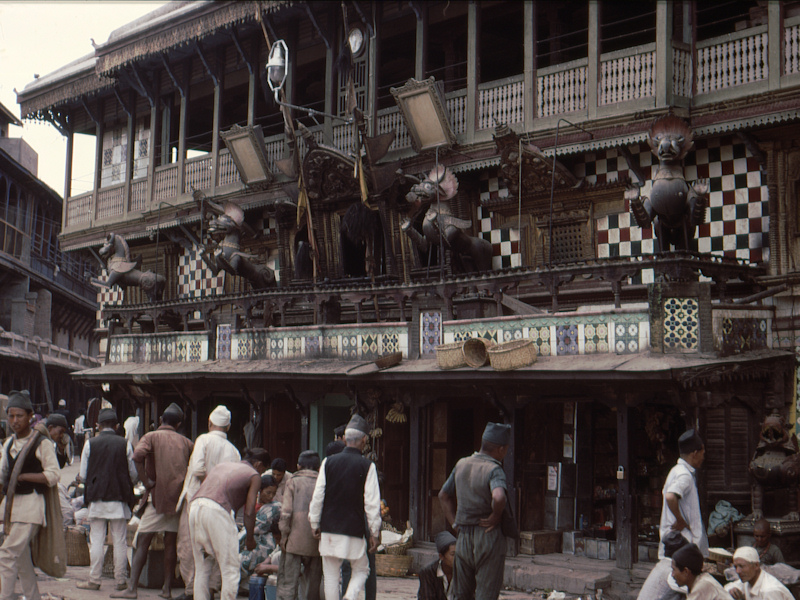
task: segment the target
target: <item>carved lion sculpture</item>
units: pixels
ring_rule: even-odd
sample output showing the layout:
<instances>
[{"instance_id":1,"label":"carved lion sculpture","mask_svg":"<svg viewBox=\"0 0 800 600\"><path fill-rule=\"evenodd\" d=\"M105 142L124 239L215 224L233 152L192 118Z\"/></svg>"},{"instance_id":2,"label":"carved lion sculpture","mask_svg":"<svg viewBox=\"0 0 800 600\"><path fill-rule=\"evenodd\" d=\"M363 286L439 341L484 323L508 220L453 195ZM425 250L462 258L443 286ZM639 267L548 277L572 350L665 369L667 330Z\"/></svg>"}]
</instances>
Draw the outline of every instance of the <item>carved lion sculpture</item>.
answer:
<instances>
[{"instance_id":1,"label":"carved lion sculpture","mask_svg":"<svg viewBox=\"0 0 800 600\"><path fill-rule=\"evenodd\" d=\"M796 436L790 434L786 426L784 417L776 412L766 417L762 425L759 443L749 468L754 480L752 495L752 517L758 519L763 517L763 497L764 487L781 488L789 488L789 513L782 518L789 520L800 520L798 513L798 487L800 483L800 455Z\"/></svg>"},{"instance_id":2,"label":"carved lion sculpture","mask_svg":"<svg viewBox=\"0 0 800 600\"><path fill-rule=\"evenodd\" d=\"M694 146L692 131L683 120L673 115L668 115L655 121L648 133L648 142L653 153L660 160L653 181L650 197L641 197L639 186L630 185L625 193L625 197L630 203L631 210L638 225L645 229L652 224L662 252L670 251L670 247L680 250L691 250L697 225L705 220L709 183L707 179L698 180L690 186L684 178L682 162L685 156Z\"/></svg>"}]
</instances>

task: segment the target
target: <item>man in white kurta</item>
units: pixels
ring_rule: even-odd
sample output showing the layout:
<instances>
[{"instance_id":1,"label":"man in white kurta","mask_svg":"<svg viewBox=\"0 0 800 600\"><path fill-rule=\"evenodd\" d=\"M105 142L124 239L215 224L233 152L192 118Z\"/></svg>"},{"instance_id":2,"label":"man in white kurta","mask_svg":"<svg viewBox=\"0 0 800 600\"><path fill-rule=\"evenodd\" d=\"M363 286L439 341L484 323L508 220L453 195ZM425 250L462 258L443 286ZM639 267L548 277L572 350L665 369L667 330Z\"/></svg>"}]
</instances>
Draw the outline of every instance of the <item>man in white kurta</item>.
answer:
<instances>
[{"instance_id":1,"label":"man in white kurta","mask_svg":"<svg viewBox=\"0 0 800 600\"><path fill-rule=\"evenodd\" d=\"M7 600L13 599L17 575L20 579L23 595L30 600L39 600L40 596L31 556L30 543L41 527L46 525L45 496L34 489L27 493L21 493L19 484L53 487L60 481L60 471L53 444L43 439L33 454L41 467L42 472L23 472L19 475L17 492L13 500L9 523L5 524L5 538L0 549L0 599ZM10 462L15 460L34 434L30 426L33 415L29 392L9 391L7 407L8 423L14 434L5 441L0 460L0 480L3 486L2 492L6 493L11 473ZM5 515L6 497L0 506L0 515Z\"/></svg>"},{"instance_id":2,"label":"man in white kurta","mask_svg":"<svg viewBox=\"0 0 800 600\"><path fill-rule=\"evenodd\" d=\"M140 418L134 415L127 418L124 422L123 426L126 440L130 443L133 448L135 448L140 438L139 431Z\"/></svg>"},{"instance_id":3,"label":"man in white kurta","mask_svg":"<svg viewBox=\"0 0 800 600\"><path fill-rule=\"evenodd\" d=\"M660 527L659 559L664 558L664 548L663 539L670 530L679 532L690 542L696 544L704 556L708 556L708 541L702 520L696 478L696 470L704 463L705 448L702 440L694 430L688 430L678 438L680 457L674 467L670 470L662 491L663 497Z\"/></svg>"},{"instance_id":4,"label":"man in white kurta","mask_svg":"<svg viewBox=\"0 0 800 600\"><path fill-rule=\"evenodd\" d=\"M763 570L760 566L758 551L751 547L740 547L734 554L733 563L740 580L726 584L725 589L737 600L794 600L792 594L777 578Z\"/></svg>"},{"instance_id":5,"label":"man in white kurta","mask_svg":"<svg viewBox=\"0 0 800 600\"><path fill-rule=\"evenodd\" d=\"M339 598L339 576L342 560L349 560L352 568L352 577L342 600L355 600L365 583L369 572L367 551L374 553L380 536L381 519L380 514L380 495L376 467L372 462L362 456L369 430L366 420L355 414L348 424L345 433L346 448L340 453L325 459L322 464L309 508L309 521L315 536L320 539L319 552L322 557L325 593L326 598ZM369 549L364 536L369 536ZM365 532L365 514L368 530Z\"/></svg>"},{"instance_id":6,"label":"man in white kurta","mask_svg":"<svg viewBox=\"0 0 800 600\"><path fill-rule=\"evenodd\" d=\"M230 429L231 414L227 407L219 405L209 415L208 432L197 437L191 457L178 505L180 513L177 548L181 576L185 584L184 598L193 597L195 568L189 525L189 503L199 489L208 472L220 463L241 461L240 452L227 439L226 432Z\"/></svg>"}]
</instances>

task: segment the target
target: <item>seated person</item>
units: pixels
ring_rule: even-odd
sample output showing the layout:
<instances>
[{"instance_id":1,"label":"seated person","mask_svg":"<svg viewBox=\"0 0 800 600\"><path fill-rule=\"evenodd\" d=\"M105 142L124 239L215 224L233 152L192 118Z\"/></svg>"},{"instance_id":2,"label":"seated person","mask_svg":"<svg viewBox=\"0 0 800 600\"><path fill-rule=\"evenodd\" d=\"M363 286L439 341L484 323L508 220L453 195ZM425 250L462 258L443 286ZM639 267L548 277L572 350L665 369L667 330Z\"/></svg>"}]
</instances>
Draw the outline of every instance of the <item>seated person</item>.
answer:
<instances>
[{"instance_id":1,"label":"seated person","mask_svg":"<svg viewBox=\"0 0 800 600\"><path fill-rule=\"evenodd\" d=\"M686 591L681 592L676 589L677 585L672 577L672 556L678 550L690 542L678 532L669 530L662 541L664 546L665 558L660 559L656 566L652 569L639 593L637 600L682 600Z\"/></svg>"},{"instance_id":2,"label":"seated person","mask_svg":"<svg viewBox=\"0 0 800 600\"><path fill-rule=\"evenodd\" d=\"M734 554L733 564L740 581L732 582L726 585L725 589L737 600L793 600L793 596L789 591L778 579L761 569L757 548L749 547L740 547Z\"/></svg>"},{"instance_id":3,"label":"seated person","mask_svg":"<svg viewBox=\"0 0 800 600\"><path fill-rule=\"evenodd\" d=\"M782 552L777 546L771 543L771 529L770 524L767 519L761 518L755 522L753 532L755 540L754 545L759 555L760 562L765 565L772 565L785 562Z\"/></svg>"},{"instance_id":4,"label":"seated person","mask_svg":"<svg viewBox=\"0 0 800 600\"><path fill-rule=\"evenodd\" d=\"M687 587L689 591L686 600L731 600L732 596L709 574L702 571L704 562L704 557L696 544L690 543L677 550L672 556L672 575L678 585Z\"/></svg>"},{"instance_id":5,"label":"seated person","mask_svg":"<svg viewBox=\"0 0 800 600\"><path fill-rule=\"evenodd\" d=\"M251 551L245 548L245 535L240 533L240 555L242 569L247 576L252 575L258 565L268 559L270 555L279 543L280 535L278 525L280 518L280 504L274 501L278 485L274 478L270 475L264 474L262 478L261 489L258 501L262 504L256 515L256 521L254 531L254 536L256 543L256 548Z\"/></svg>"},{"instance_id":6,"label":"seated person","mask_svg":"<svg viewBox=\"0 0 800 600\"><path fill-rule=\"evenodd\" d=\"M439 558L420 570L419 575L420 584L418 594L418 600L446 600L453 577L453 566L455 555L456 538L446 530L434 536Z\"/></svg>"}]
</instances>

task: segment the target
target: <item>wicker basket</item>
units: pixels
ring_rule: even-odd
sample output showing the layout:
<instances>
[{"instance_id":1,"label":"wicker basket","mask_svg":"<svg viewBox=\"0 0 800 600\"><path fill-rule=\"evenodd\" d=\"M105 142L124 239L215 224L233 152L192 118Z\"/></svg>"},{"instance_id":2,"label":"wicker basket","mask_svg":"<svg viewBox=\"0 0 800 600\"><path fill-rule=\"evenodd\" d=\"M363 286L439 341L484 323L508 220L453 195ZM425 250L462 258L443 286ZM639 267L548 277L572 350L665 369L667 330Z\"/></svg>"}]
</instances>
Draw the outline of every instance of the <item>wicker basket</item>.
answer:
<instances>
[{"instance_id":1,"label":"wicker basket","mask_svg":"<svg viewBox=\"0 0 800 600\"><path fill-rule=\"evenodd\" d=\"M408 550L412 547L413 543L413 539L410 539L405 542L401 543L397 543L389 545L385 545L384 547L386 554L398 556L406 555Z\"/></svg>"},{"instance_id":2,"label":"wicker basket","mask_svg":"<svg viewBox=\"0 0 800 600\"><path fill-rule=\"evenodd\" d=\"M455 342L457 343L443 344L436 346L436 355L439 368L445 370L463 367L467 365L464 355L463 348L463 342Z\"/></svg>"},{"instance_id":3,"label":"wicker basket","mask_svg":"<svg viewBox=\"0 0 800 600\"><path fill-rule=\"evenodd\" d=\"M107 578L114 578L114 559L113 546L109 546L105 553L102 571L102 577ZM127 576L130 577L131 566L126 556L127 568Z\"/></svg>"},{"instance_id":4,"label":"wicker basket","mask_svg":"<svg viewBox=\"0 0 800 600\"><path fill-rule=\"evenodd\" d=\"M531 365L536 361L536 354L531 340L516 340L509 342L503 343L488 349L488 353L492 367L496 370L501 371L511 370Z\"/></svg>"},{"instance_id":5,"label":"wicker basket","mask_svg":"<svg viewBox=\"0 0 800 600\"><path fill-rule=\"evenodd\" d=\"M463 350L464 358L468 366L475 368L479 368L489 363L488 348L494 347L494 342L480 338L472 338L463 342Z\"/></svg>"},{"instance_id":6,"label":"wicker basket","mask_svg":"<svg viewBox=\"0 0 800 600\"><path fill-rule=\"evenodd\" d=\"M413 559L412 555L403 555L375 554L375 563L376 573L378 576L401 577L407 575L412 563Z\"/></svg>"},{"instance_id":7,"label":"wicker basket","mask_svg":"<svg viewBox=\"0 0 800 600\"><path fill-rule=\"evenodd\" d=\"M65 531L65 539L67 551L67 566L87 566L91 564L89 549L86 535L82 527L67 527Z\"/></svg>"}]
</instances>

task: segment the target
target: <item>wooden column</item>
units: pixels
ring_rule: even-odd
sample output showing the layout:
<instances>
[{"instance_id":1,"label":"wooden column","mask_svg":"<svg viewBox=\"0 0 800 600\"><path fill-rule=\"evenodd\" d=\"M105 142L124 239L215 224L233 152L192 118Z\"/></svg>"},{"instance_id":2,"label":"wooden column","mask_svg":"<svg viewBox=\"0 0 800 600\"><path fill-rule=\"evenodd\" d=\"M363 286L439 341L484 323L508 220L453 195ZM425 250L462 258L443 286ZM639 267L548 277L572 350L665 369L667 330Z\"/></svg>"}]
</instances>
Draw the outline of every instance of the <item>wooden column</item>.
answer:
<instances>
[{"instance_id":1,"label":"wooden column","mask_svg":"<svg viewBox=\"0 0 800 600\"><path fill-rule=\"evenodd\" d=\"M622 479L618 471L615 527L617 536L616 545L616 564L618 568L628 569L632 568L635 544L635 526L633 522L633 511L630 481L631 472L630 449L630 410L626 403L620 403L617 407L617 427L618 463L622 470Z\"/></svg>"},{"instance_id":2,"label":"wooden column","mask_svg":"<svg viewBox=\"0 0 800 600\"><path fill-rule=\"evenodd\" d=\"M185 192L185 171L186 149L186 132L187 122L188 100L188 88L187 93L181 96L180 104L179 125L179 135L178 146L177 167L178 171L177 176L177 195L179 196Z\"/></svg>"},{"instance_id":3,"label":"wooden column","mask_svg":"<svg viewBox=\"0 0 800 600\"><path fill-rule=\"evenodd\" d=\"M372 10L378 13L373 21L375 29L373 38L369 40L367 49L368 53L367 64L367 105L365 108L365 114L368 118L367 123L368 125L367 134L373 136L377 134L377 88L378 76L377 72L378 66L378 40L380 36L382 12L382 4L378 2L372 4Z\"/></svg>"},{"instance_id":4,"label":"wooden column","mask_svg":"<svg viewBox=\"0 0 800 600\"><path fill-rule=\"evenodd\" d=\"M524 92L523 102L524 126L525 131L532 131L536 117L537 97L536 72L536 38L535 15L535 6L532 0L526 0L524 4L524 82L523 86Z\"/></svg>"},{"instance_id":5,"label":"wooden column","mask_svg":"<svg viewBox=\"0 0 800 600\"><path fill-rule=\"evenodd\" d=\"M415 5L418 9L416 24L416 39L415 62L415 79L420 80L424 79L427 71L428 45L427 39L428 21L428 12L426 3L420 3Z\"/></svg>"},{"instance_id":6,"label":"wooden column","mask_svg":"<svg viewBox=\"0 0 800 600\"><path fill-rule=\"evenodd\" d=\"M468 37L467 60L467 92L466 123L466 144L474 141L478 115L477 109L478 103L479 53L479 38L480 32L478 6L475 1L470 1L468 8Z\"/></svg>"},{"instance_id":7,"label":"wooden column","mask_svg":"<svg viewBox=\"0 0 800 600\"><path fill-rule=\"evenodd\" d=\"M420 506L425 500L425 495L419 492L424 489L422 478L423 472L420 468L421 462L420 450L423 443L422 422L422 411L418 401L414 399L409 409L410 426L409 471L409 520L414 531L421 532L421 523Z\"/></svg>"},{"instance_id":8,"label":"wooden column","mask_svg":"<svg viewBox=\"0 0 800 600\"><path fill-rule=\"evenodd\" d=\"M784 54L783 49L783 2L768 2L768 87L770 91L779 89L781 76L784 68L783 61Z\"/></svg>"},{"instance_id":9,"label":"wooden column","mask_svg":"<svg viewBox=\"0 0 800 600\"><path fill-rule=\"evenodd\" d=\"M74 133L72 125L68 124L66 144L66 159L65 170L64 193L64 201L63 206L64 216L62 216L62 228L66 223L65 217L68 200L71 195L74 146Z\"/></svg>"},{"instance_id":10,"label":"wooden column","mask_svg":"<svg viewBox=\"0 0 800 600\"><path fill-rule=\"evenodd\" d=\"M656 106L660 108L673 105L673 71L674 67L672 38L673 30L673 4L669 2L657 2L656 7Z\"/></svg>"},{"instance_id":11,"label":"wooden column","mask_svg":"<svg viewBox=\"0 0 800 600\"><path fill-rule=\"evenodd\" d=\"M103 151L103 138L105 129L103 119L104 109L103 100L99 99L97 106L97 121L95 122L96 140L96 150L95 165L91 219L91 224L96 220L96 216L98 193L101 187L102 177Z\"/></svg>"},{"instance_id":12,"label":"wooden column","mask_svg":"<svg viewBox=\"0 0 800 600\"><path fill-rule=\"evenodd\" d=\"M325 83L324 112L331 114L337 114L338 81L334 73L334 47L326 48L325 57ZM331 7L328 12L329 17L327 21L333 25L327 29L332 32L340 29L340 19L341 11L335 3L331 3ZM323 131L324 139L329 140L333 140L333 127L334 123L332 119L326 117L323 122ZM334 40L339 38L334 36ZM337 46L334 42L333 46Z\"/></svg>"},{"instance_id":13,"label":"wooden column","mask_svg":"<svg viewBox=\"0 0 800 600\"><path fill-rule=\"evenodd\" d=\"M133 177L134 155L135 141L136 99L135 92L131 91L128 96L129 108L127 124L127 141L126 164L125 185L123 189L123 214L127 215L130 207L131 183Z\"/></svg>"},{"instance_id":14,"label":"wooden column","mask_svg":"<svg viewBox=\"0 0 800 600\"><path fill-rule=\"evenodd\" d=\"M507 501L509 504L519 524L519 518L517 502L517 489L515 483L515 456L516 410L505 411L506 413L505 423L511 425L511 437L507 453L503 463L503 467L505 472L507 489ZM517 540L512 538L507 538L507 548L506 552L507 556L517 556Z\"/></svg>"},{"instance_id":15,"label":"wooden column","mask_svg":"<svg viewBox=\"0 0 800 600\"><path fill-rule=\"evenodd\" d=\"M219 78L214 89L212 125L212 168L211 187L213 196L219 181L219 144L220 138L219 134L221 117L222 103L222 96L224 85L224 69L219 69Z\"/></svg>"},{"instance_id":16,"label":"wooden column","mask_svg":"<svg viewBox=\"0 0 800 600\"><path fill-rule=\"evenodd\" d=\"M588 57L587 80L587 102L588 116L590 120L596 118L598 105L598 91L600 67L600 42L599 3L595 0L589 1L588 16Z\"/></svg>"},{"instance_id":17,"label":"wooden column","mask_svg":"<svg viewBox=\"0 0 800 600\"><path fill-rule=\"evenodd\" d=\"M153 201L155 182L155 174L156 160L159 148L161 149L161 154L164 154L163 145L159 144L161 133L161 124L159 112L159 101L157 98L155 103L151 104L150 113L150 133L148 143L147 187L146 194L145 205L148 210L152 207Z\"/></svg>"}]
</instances>

